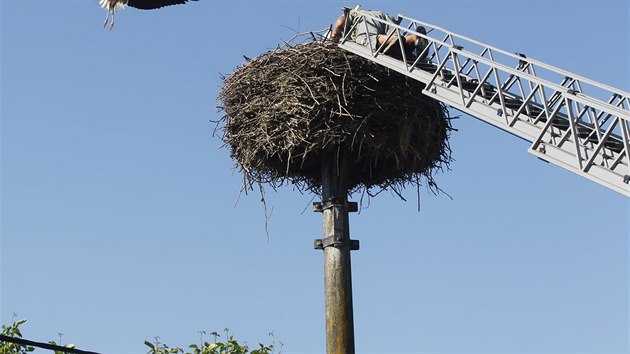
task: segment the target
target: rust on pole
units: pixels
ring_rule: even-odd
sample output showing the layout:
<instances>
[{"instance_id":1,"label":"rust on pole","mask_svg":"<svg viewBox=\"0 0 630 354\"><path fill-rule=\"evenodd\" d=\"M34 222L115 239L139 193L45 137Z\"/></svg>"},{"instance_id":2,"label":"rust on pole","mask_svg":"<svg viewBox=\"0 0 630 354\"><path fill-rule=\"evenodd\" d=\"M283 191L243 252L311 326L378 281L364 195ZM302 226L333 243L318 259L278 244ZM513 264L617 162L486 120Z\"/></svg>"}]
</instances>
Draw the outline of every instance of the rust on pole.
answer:
<instances>
[{"instance_id":1,"label":"rust on pole","mask_svg":"<svg viewBox=\"0 0 630 354\"><path fill-rule=\"evenodd\" d=\"M315 249L323 249L324 259L325 310L326 324L326 342L327 354L355 354L354 339L351 269L351 261L350 250L358 250L358 241L349 239L349 211L357 211L356 203L349 203L347 199L348 191L345 179L345 171L346 167L343 158L336 154L331 154L322 163L322 203L315 203L315 210L323 213L323 239L315 241Z\"/></svg>"}]
</instances>

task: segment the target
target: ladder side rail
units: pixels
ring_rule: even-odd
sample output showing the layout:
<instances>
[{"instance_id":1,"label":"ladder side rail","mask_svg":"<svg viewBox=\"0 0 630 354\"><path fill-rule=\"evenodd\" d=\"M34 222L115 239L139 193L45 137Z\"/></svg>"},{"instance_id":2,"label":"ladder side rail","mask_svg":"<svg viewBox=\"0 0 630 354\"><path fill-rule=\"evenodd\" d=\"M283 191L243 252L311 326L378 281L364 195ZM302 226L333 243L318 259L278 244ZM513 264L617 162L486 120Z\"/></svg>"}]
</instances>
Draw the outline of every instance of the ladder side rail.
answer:
<instances>
[{"instance_id":1,"label":"ladder side rail","mask_svg":"<svg viewBox=\"0 0 630 354\"><path fill-rule=\"evenodd\" d=\"M450 48L458 46L445 42L445 41L449 39L453 42L451 36L447 34L444 40L437 40L433 38L416 32L411 30L407 27L404 27L396 24L392 24L384 20L372 16L368 14L361 14L376 21L393 25L402 31L413 33L426 39L430 44L424 49L423 53L427 51L429 47L434 46L434 52L431 58L437 57L438 64L443 63L439 53L444 48L449 51L443 55L446 59L452 57ZM472 61L475 63L475 67L473 67L463 74L469 75L472 69L476 69L477 61L472 57L468 56L465 63L468 63ZM415 66L419 59L417 59L408 71L414 70ZM454 67L448 69L457 72L463 72ZM509 79L504 85L511 85L513 82ZM487 48L480 54L482 55L489 50ZM406 60L403 61L409 69L409 66ZM373 56L381 55L382 53L373 54ZM509 86L508 89L503 89L504 92L508 92ZM462 51L462 53L471 53L466 51ZM441 65L441 70L446 66ZM531 82L529 86L534 86ZM505 66L505 68L510 68L509 66ZM465 65L461 66L465 68ZM549 84L553 84L550 81ZM450 81L456 80L454 79Z\"/></svg>"},{"instance_id":2,"label":"ladder side rail","mask_svg":"<svg viewBox=\"0 0 630 354\"><path fill-rule=\"evenodd\" d=\"M583 94L572 92L567 88L539 77L521 71L505 65L501 63L492 61L461 49L458 49L451 46L449 50L456 53L459 57L470 57L476 61L487 65L490 67L495 67L503 72L508 74L514 78L518 77L534 84L539 84L563 95L569 95L577 97L576 100L582 103L587 104L591 107L595 107L601 110L611 112L625 120L630 120L629 113L617 106L611 105L607 103ZM504 91L509 89L509 85L516 83L511 80L504 83L505 87L501 87Z\"/></svg>"},{"instance_id":3,"label":"ladder side rail","mask_svg":"<svg viewBox=\"0 0 630 354\"><path fill-rule=\"evenodd\" d=\"M579 115L579 119L574 120L582 128L581 131L586 131L591 130L590 136L594 134L592 120L586 120L582 118L585 109L594 107L602 111L597 115L601 117L604 112L608 111L606 117L611 115L609 110L598 104L598 100L593 100L579 94L578 97L569 96L575 101L584 105ZM526 96L525 101L519 108L515 115L513 120L508 124L513 125L519 119L524 118L519 116L524 108L526 112L530 112L532 107L537 105L531 102L531 98L537 89L542 86L539 82L536 86L530 79L529 86L534 88L527 97L522 91L520 96L508 90L503 90L502 95L510 94L514 95L513 98L521 99L521 97ZM550 85L561 91L555 91L553 95L553 101L548 101L549 105L552 106L557 102L562 102L560 98L567 95L568 90L564 90L562 86ZM510 85L504 87L508 89L515 82L519 84L519 89L524 92L523 86L518 77L510 76L516 80L511 80ZM622 109L611 113L623 119L627 117L627 113ZM534 123L536 123L544 115L541 109ZM610 134L619 140L622 140L620 132L619 134ZM469 102L465 103L465 107L469 108L473 100L469 98ZM478 95L479 90L475 90L472 94L472 99ZM568 122L568 118L564 115L560 114L558 116ZM533 118L532 114L527 114L525 119L529 119ZM510 72L523 76L519 73L512 71L513 69L508 67ZM482 83L486 81L488 77L488 74L482 79ZM503 112L505 110L503 101L501 104ZM450 84L453 82L454 78L448 83ZM501 95L498 91L495 95ZM429 84L433 84L432 80ZM586 128L592 128L587 130ZM541 107L538 103L539 108ZM508 69L504 67L503 69Z\"/></svg>"},{"instance_id":4,"label":"ladder side rail","mask_svg":"<svg viewBox=\"0 0 630 354\"><path fill-rule=\"evenodd\" d=\"M447 43L438 43L448 48L452 51L456 51L456 54L460 53L464 56L473 55L477 57L476 61L483 62L493 69L497 79L498 69L523 77L534 82L540 86L544 86L548 87L554 91L553 96L557 97L556 102L563 102L559 98L568 95L568 90L564 87L553 83L545 82L545 80L539 78L503 65L499 63L495 63L484 58L453 48ZM597 100L593 100L586 97L570 95L572 99L597 109L601 111L600 115L605 112L622 118L626 120L628 119L626 112L621 111L609 112L609 107L601 106ZM430 89L441 70L445 67L446 62L451 58L447 55L438 68L430 81L427 82L427 89ZM512 93L499 90L495 95L498 95L500 100L507 94L512 94ZM505 111L505 103L501 102L502 109ZM546 102L552 107L555 102ZM430 40L434 42L439 42L431 38ZM407 67L405 71L411 71ZM521 98L517 95L513 96L517 98Z\"/></svg>"},{"instance_id":5,"label":"ladder side rail","mask_svg":"<svg viewBox=\"0 0 630 354\"><path fill-rule=\"evenodd\" d=\"M630 197L630 193L626 182L621 182L628 174L627 154L623 151L609 158L604 152L596 153L581 140L578 148L590 155L597 155L593 163L589 163L587 171L583 171L580 167L584 163L576 161L578 153L572 144L567 145L566 135L560 140L557 132L561 132L566 129L555 128L553 124L556 117L561 118L568 122L565 114L561 113L561 109L566 109L561 103L566 101L567 97L578 98L570 96L565 92L554 91L557 97L556 104L550 107L541 82L539 91L542 101L542 106L548 119L544 121L529 122L519 121L517 126L510 126L493 116L490 104L486 102L472 102L473 107L462 107L461 102L461 92L455 92L453 87L445 87L443 83L435 83L439 89L438 93L429 91L427 87L423 93L450 105L454 108L471 115L525 140L534 142L528 151L542 159L553 163L600 184ZM426 82L437 79L438 69L434 73L424 72L418 69L415 73L400 61L386 55L375 57L373 53L367 53L367 47L354 43L348 43L346 47L341 43L341 47L422 82ZM614 128L610 125L604 134L604 138L610 135ZM448 55L440 63L442 68L451 59ZM604 164L606 159L614 158L614 165ZM498 72L496 65L490 68L490 72ZM605 142L602 138L599 146L604 146ZM626 122L622 119L617 117L615 121ZM540 123L544 123L542 134ZM577 139L571 134L572 139Z\"/></svg>"},{"instance_id":6,"label":"ladder side rail","mask_svg":"<svg viewBox=\"0 0 630 354\"><path fill-rule=\"evenodd\" d=\"M601 101L592 98L581 94L573 94L568 92L564 94L570 97L577 102L579 102L591 108L597 109L601 112L605 112L612 115L620 118L626 121L630 121L630 111L625 110L618 106L613 106L606 104L602 104Z\"/></svg>"},{"instance_id":7,"label":"ladder side rail","mask_svg":"<svg viewBox=\"0 0 630 354\"><path fill-rule=\"evenodd\" d=\"M457 48L454 48L455 50L459 50L464 57L469 56L473 56L477 58L472 58L476 63L483 62L490 66L497 65L501 66L500 69L505 72L509 72L512 76L517 75L528 80L530 86L534 86L534 82L541 83L551 89L555 90L554 94L559 98L570 91L566 87L549 82L543 82L543 79L521 71L515 70L509 66L505 66L500 63L489 61L487 59ZM582 99L587 99L590 97L580 95L576 100L582 103L598 109L601 111L608 111L598 103L599 100L589 99L587 103ZM445 48L452 52L453 48L451 44L435 40L436 39L424 37L429 41L433 42L434 48ZM614 115L626 120L629 118L622 109L621 111L612 112ZM388 22L381 19L366 14L366 16L380 22ZM408 29L398 25L394 25L401 30L408 30ZM453 56L449 53L445 57L445 61L446 61ZM446 62L442 62L440 68L444 68ZM413 70L413 66L410 70L408 63L406 66L408 71ZM504 102L501 102L502 109L505 111ZM504 90L503 95L510 90ZM498 93L500 100L502 95L503 94ZM429 84L430 85L433 83L433 79ZM399 34L399 40L401 40L400 33ZM440 46L435 46L437 42ZM408 62L404 58L403 62ZM455 68L455 72L460 71ZM381 55L377 53L373 55ZM518 95L514 95L519 99ZM418 33L419 36L424 36ZM438 59L439 61L439 55L437 55ZM613 135L620 136L618 134Z\"/></svg>"},{"instance_id":8,"label":"ladder side rail","mask_svg":"<svg viewBox=\"0 0 630 354\"><path fill-rule=\"evenodd\" d=\"M518 60L522 60L531 64L567 77L573 78L581 82L597 87L610 93L626 97L630 97L630 93L624 91L618 88L613 87L565 70L529 57L522 57L518 55L484 43L473 39L469 37L458 34L438 26L422 21L400 14L398 16L403 19L429 27L443 32L449 35L477 45Z\"/></svg>"},{"instance_id":9,"label":"ladder side rail","mask_svg":"<svg viewBox=\"0 0 630 354\"><path fill-rule=\"evenodd\" d=\"M623 103L629 99L626 98L622 98L615 106L620 108L625 111L629 111L628 110ZM602 123L605 123L606 121L609 117L602 118L600 117L604 114L601 111L599 115L597 115L597 119L601 119ZM610 103L614 102L615 97L613 97L610 99Z\"/></svg>"},{"instance_id":10,"label":"ladder side rail","mask_svg":"<svg viewBox=\"0 0 630 354\"><path fill-rule=\"evenodd\" d=\"M565 70L554 67L536 60L531 60L521 55L516 55L488 45L464 36L458 35L452 32L437 26L401 15L399 16L409 21L416 21L411 24L411 26L421 24L434 29L447 32L446 36L450 38L458 36L462 39L480 46L486 46L479 56L483 56L487 51L493 60L491 49L497 52L508 56L513 59L518 59L520 63L525 63L526 70L532 75L540 77L537 73L533 64L536 64L556 75L563 74L565 75L564 81L566 80L568 75L573 76L572 85L575 85L576 81L579 87L582 84L575 78L579 78L583 82L591 84L592 82L596 89L605 91L601 96L606 98L611 97L614 99L618 94L623 99L623 91L609 86L569 72ZM606 101L602 98L591 95L591 97L597 99L602 102ZM586 93L582 88L581 92ZM546 79L549 81L554 81L552 80ZM588 92L589 94L595 92Z\"/></svg>"},{"instance_id":11,"label":"ladder side rail","mask_svg":"<svg viewBox=\"0 0 630 354\"><path fill-rule=\"evenodd\" d=\"M585 95L574 88L579 85L574 78L564 78L568 85L556 84L535 75L532 66L526 63L516 69L493 60L492 49L486 49L479 55L464 50L460 47L416 32L397 24L368 16L379 22L385 22L398 29L398 42L402 45L402 33L413 33L426 39L428 44L424 51L434 48L433 58L438 58L431 73L416 67L418 58L411 66L403 54L402 62L386 55L375 61L427 84L425 88L426 94L448 103L458 110L462 110L517 136L535 142L532 146L532 150L541 145L558 150L557 156L551 156L555 163L582 175L593 166L597 166L597 172L585 177L595 180L602 179L601 185L614 185L616 190L626 194L623 186L618 186L609 173L625 177L627 173L628 141L624 139L625 131L612 134L618 123L630 120L624 104L627 100L622 97L614 107L609 103ZM489 70L483 78L477 77L480 82L471 95L469 90L462 90L462 83L470 84L469 80L471 71L463 63L473 63L473 68L477 74L481 65L486 66ZM489 116L490 112L487 108L470 108L475 102L483 104L490 108L497 103L493 98L499 98L501 109L499 117L505 113L504 122ZM478 94L489 80L492 73L494 77L496 91L491 100ZM530 114L522 114L523 110L528 111L537 90L542 100L537 118ZM357 54L374 59L383 54L370 50L369 54L365 52L366 47L360 45L352 50ZM513 101L509 112L515 119L509 120L504 98L520 99L516 114ZM429 94L432 86L451 91L438 94ZM602 117L601 121L586 120L591 114L584 114L591 110L596 117ZM521 122L534 125L534 131L528 128L526 137ZM566 102L573 103L578 111L577 115L567 111L573 109ZM515 92L509 90L516 83L521 93ZM585 138L595 135L603 138L593 141ZM564 121L560 126L555 126L556 117ZM614 159L613 166L605 172L610 164L607 159ZM451 71L447 81L443 70ZM605 141L614 135L619 141ZM509 77L502 85L501 75ZM597 127L597 133L585 128ZM545 90L548 90L551 98L547 100ZM528 87L530 91L526 96L524 87ZM482 57L487 52L490 58ZM608 101L613 102L617 94ZM611 117L614 124L607 122ZM441 76L441 82L435 81ZM536 155L540 157L540 152L536 151ZM447 35L446 40L453 38ZM524 86L522 80L527 80ZM620 150L619 144L624 145Z\"/></svg>"},{"instance_id":12,"label":"ladder side rail","mask_svg":"<svg viewBox=\"0 0 630 354\"><path fill-rule=\"evenodd\" d=\"M511 75L519 76L528 80L534 83L541 83L545 86L557 91L565 93L569 92L569 89L557 84L526 72L520 71L499 62L482 57L474 53L459 48L455 45L416 32L398 24L387 21L364 12L359 11L359 16L366 17L378 22L383 23L398 29L404 32L410 32L437 44L439 48L446 48L449 52L453 51L460 56L467 57L490 66L496 66L501 70ZM506 53L519 60L529 58L523 58L490 46L487 47L494 51ZM367 41L370 45L371 51L374 57L383 54L371 48L371 42ZM605 105L609 105L595 98L589 98L595 100ZM346 34L342 43L349 39ZM449 38L456 34L449 32ZM630 120L630 117L625 116L623 119ZM398 15L403 18L408 18L402 15ZM424 22L413 20L419 23L424 23ZM409 63L404 62L407 67ZM481 45L485 44L477 41Z\"/></svg>"},{"instance_id":13,"label":"ladder side rail","mask_svg":"<svg viewBox=\"0 0 630 354\"><path fill-rule=\"evenodd\" d=\"M539 137L532 145L532 149L536 149L541 143L541 139L546 136L549 128L557 115L568 121L569 125L567 129L558 136L550 132L552 139L548 143L559 147L569 142L575 143L575 156L578 164L583 172L587 172L596 162L612 170L616 169L617 164L625 162L627 166L628 140L623 137L624 133L620 128L616 128L619 122L625 123L624 120L609 113L606 114L606 119L613 118L608 124L607 128L599 124L590 124L584 118L586 111L596 109L586 106L582 108L576 98L566 94L547 124L543 129ZM568 120L559 110L565 108ZM608 159L614 158L618 155L612 165ZM597 139L590 140L594 133ZM579 111L576 115L574 109ZM580 133L586 133L585 137ZM606 147L608 151L603 150Z\"/></svg>"},{"instance_id":14,"label":"ladder side rail","mask_svg":"<svg viewBox=\"0 0 630 354\"><path fill-rule=\"evenodd\" d=\"M630 115L628 111L621 108L580 93L573 92L569 89L565 87L530 74L505 65L501 63L495 62L472 53L450 46L448 50L454 52L461 57L470 57L476 61L487 65L490 67L495 67L503 72L528 81L529 83L539 84L563 95L569 95L577 101L599 110L609 112L616 116L618 116L627 121L630 120ZM514 84L511 81L503 84ZM504 91L510 87L502 87ZM449 45L443 42L443 45L447 46Z\"/></svg>"}]
</instances>

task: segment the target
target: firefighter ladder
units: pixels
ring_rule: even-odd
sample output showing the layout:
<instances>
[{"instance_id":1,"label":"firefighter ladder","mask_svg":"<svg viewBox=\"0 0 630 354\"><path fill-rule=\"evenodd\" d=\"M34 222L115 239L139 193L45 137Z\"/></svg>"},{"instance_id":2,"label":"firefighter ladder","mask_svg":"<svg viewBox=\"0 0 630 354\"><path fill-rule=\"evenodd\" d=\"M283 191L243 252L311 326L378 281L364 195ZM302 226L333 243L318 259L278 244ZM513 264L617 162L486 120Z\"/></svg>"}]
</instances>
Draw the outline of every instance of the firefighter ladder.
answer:
<instances>
[{"instance_id":1,"label":"firefighter ladder","mask_svg":"<svg viewBox=\"0 0 630 354\"><path fill-rule=\"evenodd\" d=\"M397 41L386 47L373 48L369 42L364 46L351 41L351 35L358 25L367 27L367 21L387 22L359 10L353 26L347 24L345 33L339 43L339 47L426 84L422 93L505 131L532 143L528 151L543 160L553 163L618 192L630 197L629 145L630 137L630 94L621 90L594 81L527 57L519 53L513 54L436 26L399 14L394 24L388 23L392 29L387 38L399 37ZM426 40L426 47L417 49L415 53L405 52L403 44L404 36L414 34ZM386 55L392 46L399 46L399 58ZM419 26L424 26L427 34L419 33Z\"/></svg>"}]
</instances>

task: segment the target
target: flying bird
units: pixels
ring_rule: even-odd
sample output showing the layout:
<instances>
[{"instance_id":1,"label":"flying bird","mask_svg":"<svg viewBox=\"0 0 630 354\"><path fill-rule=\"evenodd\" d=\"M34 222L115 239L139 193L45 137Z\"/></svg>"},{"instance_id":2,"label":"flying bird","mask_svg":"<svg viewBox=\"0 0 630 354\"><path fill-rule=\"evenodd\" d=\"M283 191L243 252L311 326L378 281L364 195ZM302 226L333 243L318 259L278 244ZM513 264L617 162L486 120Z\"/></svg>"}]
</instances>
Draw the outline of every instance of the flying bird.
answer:
<instances>
[{"instance_id":1,"label":"flying bird","mask_svg":"<svg viewBox=\"0 0 630 354\"><path fill-rule=\"evenodd\" d=\"M99 0L100 5L107 10L107 15L103 26L106 27L109 21L110 15L111 15L110 31L114 25L115 12L123 9L128 6L144 10L148 10L161 8L167 6L187 3L189 1L198 1L196 0Z\"/></svg>"}]
</instances>

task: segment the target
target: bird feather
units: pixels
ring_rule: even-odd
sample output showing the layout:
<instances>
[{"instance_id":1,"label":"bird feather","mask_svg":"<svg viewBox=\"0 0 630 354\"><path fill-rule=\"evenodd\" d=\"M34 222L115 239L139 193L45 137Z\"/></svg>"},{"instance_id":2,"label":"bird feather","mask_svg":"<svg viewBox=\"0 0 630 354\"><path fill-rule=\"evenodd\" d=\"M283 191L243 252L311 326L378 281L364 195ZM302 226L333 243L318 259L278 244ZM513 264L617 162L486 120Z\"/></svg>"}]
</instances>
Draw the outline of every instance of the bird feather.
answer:
<instances>
[{"instance_id":1,"label":"bird feather","mask_svg":"<svg viewBox=\"0 0 630 354\"><path fill-rule=\"evenodd\" d=\"M134 8L146 10L155 9L173 5L184 4L190 1L198 1L196 0L128 0L127 5Z\"/></svg>"}]
</instances>

